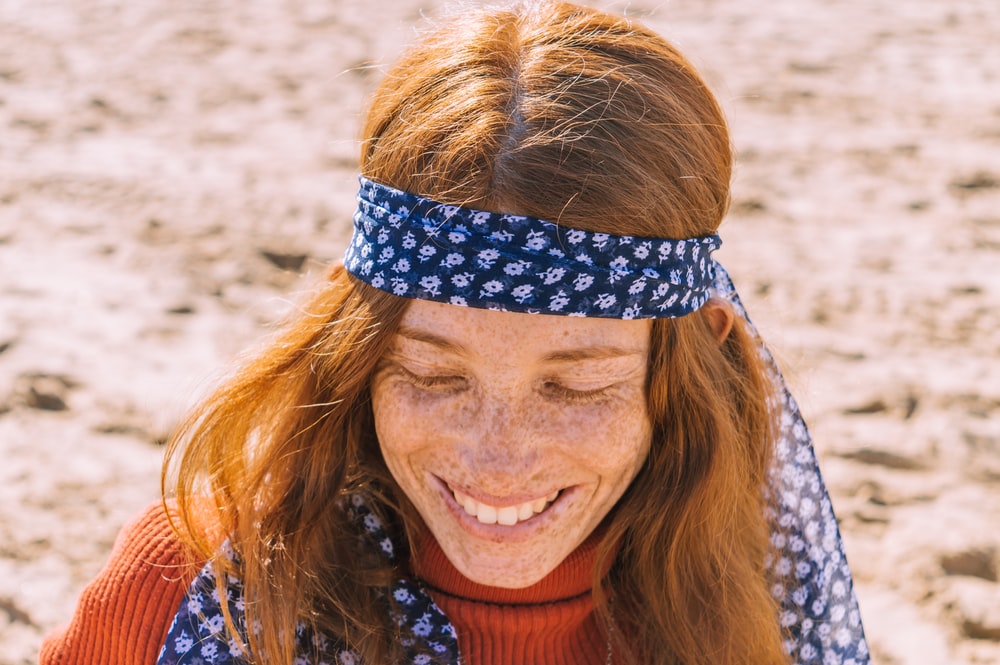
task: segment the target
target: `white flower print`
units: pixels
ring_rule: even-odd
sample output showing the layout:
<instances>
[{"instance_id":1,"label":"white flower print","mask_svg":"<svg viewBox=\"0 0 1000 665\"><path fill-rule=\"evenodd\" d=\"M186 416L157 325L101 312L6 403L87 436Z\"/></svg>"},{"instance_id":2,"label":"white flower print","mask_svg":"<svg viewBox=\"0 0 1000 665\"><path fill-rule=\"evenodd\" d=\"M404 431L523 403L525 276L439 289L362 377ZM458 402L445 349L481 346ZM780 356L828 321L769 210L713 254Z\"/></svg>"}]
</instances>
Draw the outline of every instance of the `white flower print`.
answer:
<instances>
[{"instance_id":1,"label":"white flower print","mask_svg":"<svg viewBox=\"0 0 1000 665\"><path fill-rule=\"evenodd\" d=\"M204 624L205 628L213 634L220 633L224 627L224 619L222 615L214 615L207 618Z\"/></svg>"},{"instance_id":2,"label":"white flower print","mask_svg":"<svg viewBox=\"0 0 1000 665\"><path fill-rule=\"evenodd\" d=\"M466 241L466 235L455 231L451 231L448 235L448 240L453 244L460 244Z\"/></svg>"},{"instance_id":3,"label":"white flower print","mask_svg":"<svg viewBox=\"0 0 1000 665\"><path fill-rule=\"evenodd\" d=\"M585 240L587 235L585 231L575 229L571 229L566 234L566 239L569 244L578 244Z\"/></svg>"},{"instance_id":4,"label":"white flower print","mask_svg":"<svg viewBox=\"0 0 1000 665\"><path fill-rule=\"evenodd\" d=\"M425 289L434 296L440 295L440 287L442 283L440 278L433 275L422 277L420 281L420 286Z\"/></svg>"},{"instance_id":5,"label":"white flower print","mask_svg":"<svg viewBox=\"0 0 1000 665\"><path fill-rule=\"evenodd\" d=\"M174 646L175 651L180 654L187 653L194 645L194 640L186 632L182 632L180 636L175 639Z\"/></svg>"},{"instance_id":6,"label":"white flower print","mask_svg":"<svg viewBox=\"0 0 1000 665\"><path fill-rule=\"evenodd\" d=\"M421 246L418 252L421 262L427 261L428 260L437 253L437 249L432 245L426 244Z\"/></svg>"},{"instance_id":7,"label":"white flower print","mask_svg":"<svg viewBox=\"0 0 1000 665\"><path fill-rule=\"evenodd\" d=\"M577 291L582 291L587 289L594 283L594 276L587 274L580 274L574 281L574 289Z\"/></svg>"},{"instance_id":8,"label":"white flower print","mask_svg":"<svg viewBox=\"0 0 1000 665\"><path fill-rule=\"evenodd\" d=\"M228 646L228 650L230 655L236 657L243 656L244 652L238 641L232 638L227 639Z\"/></svg>"},{"instance_id":9,"label":"white flower print","mask_svg":"<svg viewBox=\"0 0 1000 665\"><path fill-rule=\"evenodd\" d=\"M447 267L452 268L456 267L460 265L465 262L465 257L458 253L453 252L446 255L445 259L444 259L441 264Z\"/></svg>"},{"instance_id":10,"label":"white flower print","mask_svg":"<svg viewBox=\"0 0 1000 665\"><path fill-rule=\"evenodd\" d=\"M428 614L423 614L414 624L412 628L414 634L423 637L429 636L433 627Z\"/></svg>"},{"instance_id":11,"label":"white flower print","mask_svg":"<svg viewBox=\"0 0 1000 665\"><path fill-rule=\"evenodd\" d=\"M189 612L196 615L202 613L202 604L200 595L189 596L187 603L187 607Z\"/></svg>"},{"instance_id":12,"label":"white flower print","mask_svg":"<svg viewBox=\"0 0 1000 665\"><path fill-rule=\"evenodd\" d=\"M650 248L650 244L647 240L647 242L642 242L634 247L633 254L636 258L641 260L646 258L649 254Z\"/></svg>"},{"instance_id":13,"label":"white flower print","mask_svg":"<svg viewBox=\"0 0 1000 665\"><path fill-rule=\"evenodd\" d=\"M498 251L494 249L485 249L487 250L482 250L477 254L478 264L481 269L491 269L500 255Z\"/></svg>"},{"instance_id":14,"label":"white flower print","mask_svg":"<svg viewBox=\"0 0 1000 665\"><path fill-rule=\"evenodd\" d=\"M411 267L409 260L405 258L400 258L392 267L392 271L399 273L405 273L410 271Z\"/></svg>"},{"instance_id":15,"label":"white flower print","mask_svg":"<svg viewBox=\"0 0 1000 665\"><path fill-rule=\"evenodd\" d=\"M538 274L538 277L542 279L545 285L551 285L560 282L565 277L566 271L564 268L558 267L551 267L546 270Z\"/></svg>"},{"instance_id":16,"label":"white flower print","mask_svg":"<svg viewBox=\"0 0 1000 665\"><path fill-rule=\"evenodd\" d=\"M412 233L408 231L404 236L401 244L404 249L411 249L416 246L417 242L416 239Z\"/></svg>"},{"instance_id":17,"label":"white flower print","mask_svg":"<svg viewBox=\"0 0 1000 665\"><path fill-rule=\"evenodd\" d=\"M473 274L467 272L454 275L450 278L453 285L457 287L462 288L469 286L473 277Z\"/></svg>"},{"instance_id":18,"label":"white flower print","mask_svg":"<svg viewBox=\"0 0 1000 665\"><path fill-rule=\"evenodd\" d=\"M483 284L482 290L484 294L494 295L503 291L504 287L503 283L497 280L491 280Z\"/></svg>"},{"instance_id":19,"label":"white flower print","mask_svg":"<svg viewBox=\"0 0 1000 665\"><path fill-rule=\"evenodd\" d=\"M409 287L408 283L404 280L399 278L392 278L392 291L395 295L400 296L404 296L409 291Z\"/></svg>"},{"instance_id":20,"label":"white flower print","mask_svg":"<svg viewBox=\"0 0 1000 665\"><path fill-rule=\"evenodd\" d=\"M619 282L627 276L628 261L623 257L617 257L608 264L610 269L611 269L607 275L608 281L613 284Z\"/></svg>"},{"instance_id":21,"label":"white flower print","mask_svg":"<svg viewBox=\"0 0 1000 665\"><path fill-rule=\"evenodd\" d=\"M511 294L517 302L523 304L529 297L530 299L534 287L530 285L521 285L516 287L512 290Z\"/></svg>"},{"instance_id":22,"label":"white flower print","mask_svg":"<svg viewBox=\"0 0 1000 665\"><path fill-rule=\"evenodd\" d=\"M511 276L518 276L524 274L525 270L531 265L529 262L523 260L519 260L508 263L504 266L504 273Z\"/></svg>"},{"instance_id":23,"label":"white flower print","mask_svg":"<svg viewBox=\"0 0 1000 665\"><path fill-rule=\"evenodd\" d=\"M547 243L545 235L542 231L532 231L528 233L526 241L523 246L525 249L529 250L538 251L544 249Z\"/></svg>"},{"instance_id":24,"label":"white flower print","mask_svg":"<svg viewBox=\"0 0 1000 665\"><path fill-rule=\"evenodd\" d=\"M631 295L635 295L641 293L647 287L647 282L645 277L640 277L634 281L629 285L628 292Z\"/></svg>"},{"instance_id":25,"label":"white flower print","mask_svg":"<svg viewBox=\"0 0 1000 665\"><path fill-rule=\"evenodd\" d=\"M213 662L218 654L218 644L215 642L206 642L201 646L200 652L203 657L210 662Z\"/></svg>"},{"instance_id":26,"label":"white flower print","mask_svg":"<svg viewBox=\"0 0 1000 665\"><path fill-rule=\"evenodd\" d=\"M390 261L394 258L395 254L395 248L391 247L384 247L381 251L379 255L378 261L381 263L386 263Z\"/></svg>"},{"instance_id":27,"label":"white flower print","mask_svg":"<svg viewBox=\"0 0 1000 665\"><path fill-rule=\"evenodd\" d=\"M605 310L612 306L617 302L617 298L612 294L608 293L604 293L599 295L595 302L595 303L600 309Z\"/></svg>"}]
</instances>

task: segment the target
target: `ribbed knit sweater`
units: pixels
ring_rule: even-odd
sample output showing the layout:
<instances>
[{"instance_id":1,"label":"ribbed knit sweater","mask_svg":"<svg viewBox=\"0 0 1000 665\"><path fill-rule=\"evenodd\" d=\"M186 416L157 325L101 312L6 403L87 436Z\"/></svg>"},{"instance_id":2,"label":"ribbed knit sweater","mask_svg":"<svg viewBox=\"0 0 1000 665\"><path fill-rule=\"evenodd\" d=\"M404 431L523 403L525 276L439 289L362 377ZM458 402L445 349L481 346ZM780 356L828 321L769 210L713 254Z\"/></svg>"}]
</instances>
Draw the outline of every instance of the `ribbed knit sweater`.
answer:
<instances>
[{"instance_id":1,"label":"ribbed knit sweater","mask_svg":"<svg viewBox=\"0 0 1000 665\"><path fill-rule=\"evenodd\" d=\"M95 579L83 590L74 615L68 626L48 636L41 646L39 661L41 665L154 665L168 629L183 597L199 568L188 549L178 540L161 505L154 504L121 530L108 562Z\"/></svg>"},{"instance_id":2,"label":"ribbed knit sweater","mask_svg":"<svg viewBox=\"0 0 1000 665\"><path fill-rule=\"evenodd\" d=\"M526 589L506 590L476 584L463 577L446 558L434 539L427 537L415 548L414 567L429 587L432 597L456 628L465 665L598 665L607 662L607 637L594 618L590 589L590 576L598 540L592 537L540 583ZM107 565L82 593L70 625L51 634L41 646L40 665L154 665L169 626L200 564L176 537L160 504L155 504L121 530Z\"/></svg>"},{"instance_id":3,"label":"ribbed knit sweater","mask_svg":"<svg viewBox=\"0 0 1000 665\"><path fill-rule=\"evenodd\" d=\"M597 621L591 591L591 577L601 536L595 534L566 558L556 569L536 584L522 589L507 589L476 584L461 574L447 559L436 540L429 535L419 538L414 547L413 570L425 583L434 601L455 627L464 665L604 665L608 659L608 637Z\"/></svg>"}]
</instances>

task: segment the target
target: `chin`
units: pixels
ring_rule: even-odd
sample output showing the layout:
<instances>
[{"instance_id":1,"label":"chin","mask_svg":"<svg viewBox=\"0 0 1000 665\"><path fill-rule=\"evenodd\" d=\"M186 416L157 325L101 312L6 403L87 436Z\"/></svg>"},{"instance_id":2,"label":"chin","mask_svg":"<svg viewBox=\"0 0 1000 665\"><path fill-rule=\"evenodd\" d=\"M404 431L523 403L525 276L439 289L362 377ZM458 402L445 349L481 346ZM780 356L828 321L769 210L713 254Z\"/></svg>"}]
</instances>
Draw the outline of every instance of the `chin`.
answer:
<instances>
[{"instance_id":1,"label":"chin","mask_svg":"<svg viewBox=\"0 0 1000 665\"><path fill-rule=\"evenodd\" d=\"M506 571L482 571L481 569L469 570L458 567L459 571L467 578L476 583L486 586L509 589L521 589L529 587L539 582L547 576L556 567L539 571L521 573Z\"/></svg>"},{"instance_id":2,"label":"chin","mask_svg":"<svg viewBox=\"0 0 1000 665\"><path fill-rule=\"evenodd\" d=\"M460 552L448 552L449 548L443 547L444 552L463 576L475 583L487 586L510 589L520 589L529 587L539 582L556 569L566 556L562 556L557 560L547 561L548 557L528 556L513 558L493 555L487 556L465 556Z\"/></svg>"}]
</instances>

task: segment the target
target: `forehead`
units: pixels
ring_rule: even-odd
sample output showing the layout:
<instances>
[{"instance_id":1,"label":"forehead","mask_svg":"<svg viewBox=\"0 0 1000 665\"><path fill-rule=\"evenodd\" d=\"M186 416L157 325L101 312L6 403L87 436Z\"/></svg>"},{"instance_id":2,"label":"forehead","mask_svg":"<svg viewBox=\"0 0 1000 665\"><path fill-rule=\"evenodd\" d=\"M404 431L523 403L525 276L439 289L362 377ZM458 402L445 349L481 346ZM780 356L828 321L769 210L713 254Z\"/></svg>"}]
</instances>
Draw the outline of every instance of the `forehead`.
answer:
<instances>
[{"instance_id":1,"label":"forehead","mask_svg":"<svg viewBox=\"0 0 1000 665\"><path fill-rule=\"evenodd\" d=\"M511 354L529 352L549 355L587 349L598 349L625 354L647 354L649 346L651 320L627 320L516 313L457 306L422 300L412 300L402 318L399 333L401 337L440 345L446 341L456 352L473 351L479 353L485 350Z\"/></svg>"}]
</instances>

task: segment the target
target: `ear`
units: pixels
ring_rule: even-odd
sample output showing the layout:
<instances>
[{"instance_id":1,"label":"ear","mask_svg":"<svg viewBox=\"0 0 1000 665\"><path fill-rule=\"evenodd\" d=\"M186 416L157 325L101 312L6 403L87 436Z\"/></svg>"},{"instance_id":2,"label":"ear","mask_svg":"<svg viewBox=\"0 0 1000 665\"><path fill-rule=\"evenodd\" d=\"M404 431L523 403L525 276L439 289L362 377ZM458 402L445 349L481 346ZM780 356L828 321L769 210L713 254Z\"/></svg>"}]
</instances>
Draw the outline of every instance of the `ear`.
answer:
<instances>
[{"instance_id":1,"label":"ear","mask_svg":"<svg viewBox=\"0 0 1000 665\"><path fill-rule=\"evenodd\" d=\"M729 301L718 297L711 297L702 307L700 311L720 346L724 343L732 329L735 318L735 313Z\"/></svg>"}]
</instances>

